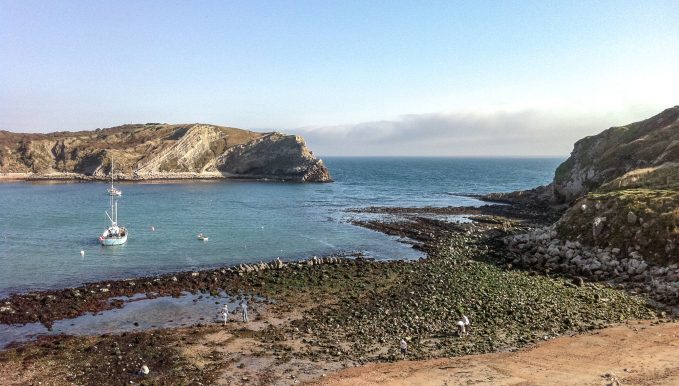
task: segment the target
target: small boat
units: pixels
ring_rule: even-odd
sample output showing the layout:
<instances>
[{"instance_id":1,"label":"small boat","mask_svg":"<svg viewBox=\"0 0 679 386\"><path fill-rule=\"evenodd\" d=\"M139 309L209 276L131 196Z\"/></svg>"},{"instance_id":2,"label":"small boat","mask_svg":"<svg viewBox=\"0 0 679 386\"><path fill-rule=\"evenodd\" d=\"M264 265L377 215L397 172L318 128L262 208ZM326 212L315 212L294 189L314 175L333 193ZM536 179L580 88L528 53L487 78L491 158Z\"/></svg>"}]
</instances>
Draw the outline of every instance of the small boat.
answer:
<instances>
[{"instance_id":1,"label":"small boat","mask_svg":"<svg viewBox=\"0 0 679 386\"><path fill-rule=\"evenodd\" d=\"M202 233L198 235L198 239L205 241L208 241L208 237L205 236L204 237Z\"/></svg>"},{"instance_id":2,"label":"small boat","mask_svg":"<svg viewBox=\"0 0 679 386\"><path fill-rule=\"evenodd\" d=\"M112 225L106 229L103 233L104 234L98 238L104 246L110 246L121 245L126 242L128 237L128 233L125 227L120 227L116 223L112 221Z\"/></svg>"},{"instance_id":3,"label":"small boat","mask_svg":"<svg viewBox=\"0 0 679 386\"><path fill-rule=\"evenodd\" d=\"M109 190L111 209L111 215L106 211L107 216L111 222L111 225L104 230L103 234L99 238L100 242L105 246L109 246L122 245L127 241L128 235L126 228L118 225L117 208L118 201L114 194L110 194L110 188Z\"/></svg>"}]
</instances>

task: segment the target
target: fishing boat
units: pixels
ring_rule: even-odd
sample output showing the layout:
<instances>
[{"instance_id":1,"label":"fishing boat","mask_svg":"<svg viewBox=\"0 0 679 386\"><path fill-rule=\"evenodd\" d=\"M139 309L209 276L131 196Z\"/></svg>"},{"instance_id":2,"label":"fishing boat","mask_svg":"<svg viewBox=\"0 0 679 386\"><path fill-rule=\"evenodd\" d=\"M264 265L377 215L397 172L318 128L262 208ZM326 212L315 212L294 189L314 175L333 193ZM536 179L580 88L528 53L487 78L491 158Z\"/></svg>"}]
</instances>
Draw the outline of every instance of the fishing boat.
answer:
<instances>
[{"instance_id":1,"label":"fishing boat","mask_svg":"<svg viewBox=\"0 0 679 386\"><path fill-rule=\"evenodd\" d=\"M118 201L113 194L110 198L111 208L111 215L106 211L107 216L111 222L111 225L104 231L102 236L98 237L103 246L112 246L124 244L127 240L128 236L128 232L125 227L119 226L118 223L117 209Z\"/></svg>"},{"instance_id":2,"label":"fishing boat","mask_svg":"<svg viewBox=\"0 0 679 386\"><path fill-rule=\"evenodd\" d=\"M208 237L204 236L202 233L198 235L198 239L205 241L208 241Z\"/></svg>"}]
</instances>

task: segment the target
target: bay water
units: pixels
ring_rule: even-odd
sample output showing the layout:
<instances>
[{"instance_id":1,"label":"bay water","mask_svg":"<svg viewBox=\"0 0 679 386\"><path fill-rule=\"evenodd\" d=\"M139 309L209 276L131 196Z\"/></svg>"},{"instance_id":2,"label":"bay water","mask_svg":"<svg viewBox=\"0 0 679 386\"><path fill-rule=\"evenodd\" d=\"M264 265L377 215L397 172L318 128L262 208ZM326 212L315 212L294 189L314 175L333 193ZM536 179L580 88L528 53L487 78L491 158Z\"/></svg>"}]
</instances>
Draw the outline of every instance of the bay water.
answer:
<instances>
[{"instance_id":1,"label":"bay water","mask_svg":"<svg viewBox=\"0 0 679 386\"><path fill-rule=\"evenodd\" d=\"M480 201L462 195L524 190L549 183L563 158L522 159L475 158L326 157L322 158L335 182L319 184L308 183L220 181L156 181L115 184L124 192L118 201L119 224L127 226L130 235L127 244L114 247L101 247L98 238L110 222L104 212L110 209L106 183L78 182L9 182L0 184L0 299L16 293L71 287L100 280L119 279L272 260L279 256L283 262L342 252L361 252L377 259L418 259L421 253L383 234L352 225L348 221L361 214L349 213L345 209L373 206L400 206L407 207L484 205ZM199 233L209 237L208 241L198 240Z\"/></svg>"}]
</instances>

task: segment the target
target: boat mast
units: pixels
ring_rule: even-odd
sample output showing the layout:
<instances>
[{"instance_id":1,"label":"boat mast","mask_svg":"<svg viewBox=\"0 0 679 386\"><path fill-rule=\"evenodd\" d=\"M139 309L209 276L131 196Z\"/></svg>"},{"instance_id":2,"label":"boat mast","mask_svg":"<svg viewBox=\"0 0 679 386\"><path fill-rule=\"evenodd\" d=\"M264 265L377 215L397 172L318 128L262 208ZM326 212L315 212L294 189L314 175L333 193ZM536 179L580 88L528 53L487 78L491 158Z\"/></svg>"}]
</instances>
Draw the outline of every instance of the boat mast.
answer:
<instances>
[{"instance_id":1,"label":"boat mast","mask_svg":"<svg viewBox=\"0 0 679 386\"><path fill-rule=\"evenodd\" d=\"M113 156L111 156L111 166L110 170L111 180L111 189L113 189L113 164L114 166L113 160Z\"/></svg>"}]
</instances>

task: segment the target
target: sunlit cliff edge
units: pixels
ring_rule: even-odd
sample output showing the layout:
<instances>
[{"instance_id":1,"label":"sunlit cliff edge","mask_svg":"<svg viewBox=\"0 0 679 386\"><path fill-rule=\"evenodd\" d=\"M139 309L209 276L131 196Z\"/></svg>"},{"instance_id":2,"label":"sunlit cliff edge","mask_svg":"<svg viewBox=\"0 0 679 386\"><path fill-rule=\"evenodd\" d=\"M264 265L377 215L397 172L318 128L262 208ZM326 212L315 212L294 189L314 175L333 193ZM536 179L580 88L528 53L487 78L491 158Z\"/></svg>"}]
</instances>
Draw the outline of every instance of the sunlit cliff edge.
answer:
<instances>
[{"instance_id":1,"label":"sunlit cliff edge","mask_svg":"<svg viewBox=\"0 0 679 386\"><path fill-rule=\"evenodd\" d=\"M679 304L679 106L675 106L645 120L619 127L612 127L596 135L584 138L576 142L570 157L556 169L553 183L531 190L487 195L482 199L516 204L539 211L553 210L560 218L554 224L510 237L505 240L513 254L507 258L513 265L539 270L545 270L593 281L604 281L648 293L656 300L672 306Z\"/></svg>"},{"instance_id":2,"label":"sunlit cliff edge","mask_svg":"<svg viewBox=\"0 0 679 386\"><path fill-rule=\"evenodd\" d=\"M289 135L276 132L261 133L227 127L204 124L188 124L174 125L150 123L146 124L133 124L92 131L70 132L58 132L46 134L25 134L0 131L0 176L7 178L30 179L107 179L113 167L114 179L131 180L209 178L221 178L315 182L328 182L333 181L322 161L314 156L301 136Z\"/></svg>"}]
</instances>

